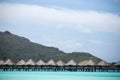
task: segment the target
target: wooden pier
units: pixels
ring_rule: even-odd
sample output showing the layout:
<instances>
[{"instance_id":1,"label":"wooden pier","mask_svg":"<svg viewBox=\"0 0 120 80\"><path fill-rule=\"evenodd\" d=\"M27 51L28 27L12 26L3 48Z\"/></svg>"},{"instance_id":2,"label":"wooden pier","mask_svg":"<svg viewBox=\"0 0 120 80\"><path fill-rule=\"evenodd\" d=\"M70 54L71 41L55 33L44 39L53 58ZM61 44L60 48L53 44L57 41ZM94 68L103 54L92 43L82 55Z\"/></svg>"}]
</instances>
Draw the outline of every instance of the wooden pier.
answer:
<instances>
[{"instance_id":1,"label":"wooden pier","mask_svg":"<svg viewBox=\"0 0 120 80\"><path fill-rule=\"evenodd\" d=\"M101 61L97 64L95 64L93 60L88 60L82 61L79 63L77 63L73 60L72 59L66 63L64 63L64 62L60 60L56 62L53 60L52 59L45 63L44 61L40 60L36 62L35 62L31 59L30 59L26 62L23 60L21 60L16 63L13 62L9 59L4 62L3 60L0 60L0 71L72 71L87 72L120 72L120 62L119 62L114 65L112 65L104 61Z\"/></svg>"},{"instance_id":2,"label":"wooden pier","mask_svg":"<svg viewBox=\"0 0 120 80\"><path fill-rule=\"evenodd\" d=\"M76 66L78 65L74 66L73 65L65 66L61 66L47 65L0 65L0 71L71 71L86 72L120 72L120 66Z\"/></svg>"}]
</instances>

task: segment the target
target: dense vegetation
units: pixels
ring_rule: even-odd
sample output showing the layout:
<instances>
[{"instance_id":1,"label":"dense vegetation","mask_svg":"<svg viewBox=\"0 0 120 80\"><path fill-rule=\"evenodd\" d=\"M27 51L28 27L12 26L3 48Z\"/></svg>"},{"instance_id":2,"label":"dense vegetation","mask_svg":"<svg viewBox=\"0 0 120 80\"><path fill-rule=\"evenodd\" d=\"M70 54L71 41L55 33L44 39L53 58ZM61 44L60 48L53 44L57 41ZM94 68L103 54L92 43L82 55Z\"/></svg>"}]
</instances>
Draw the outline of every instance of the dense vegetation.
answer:
<instances>
[{"instance_id":1,"label":"dense vegetation","mask_svg":"<svg viewBox=\"0 0 120 80\"><path fill-rule=\"evenodd\" d=\"M60 60L64 60L62 61L66 62L71 59L73 59L77 62L84 61L82 60L87 60L91 58L92 59L96 62L100 62L98 61L102 60L88 53L82 52L76 52L68 53L68 54L62 51L61 51L57 48L52 47L48 47L32 42L29 40L23 37L18 36L13 34L8 31L4 31L6 32L0 32L0 59L1 59L5 60L9 58L15 62L16 62L21 59L24 59L26 62L28 59L32 59L36 61L40 59L44 60L45 62L51 59L54 59L55 61Z\"/></svg>"}]
</instances>

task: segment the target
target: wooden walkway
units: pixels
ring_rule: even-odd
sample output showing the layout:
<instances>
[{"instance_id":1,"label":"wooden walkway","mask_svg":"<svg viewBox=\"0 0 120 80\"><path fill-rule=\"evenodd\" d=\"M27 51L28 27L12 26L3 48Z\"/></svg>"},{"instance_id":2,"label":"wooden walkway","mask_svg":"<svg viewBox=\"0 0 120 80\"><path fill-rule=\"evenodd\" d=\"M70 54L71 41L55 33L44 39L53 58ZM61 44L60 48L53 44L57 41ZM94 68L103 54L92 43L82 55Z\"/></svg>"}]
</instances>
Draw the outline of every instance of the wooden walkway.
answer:
<instances>
[{"instance_id":1,"label":"wooden walkway","mask_svg":"<svg viewBox=\"0 0 120 80\"><path fill-rule=\"evenodd\" d=\"M115 72L120 72L120 66L71 66L73 65L67 66L60 66L46 65L0 65L0 71L72 71L87 72L110 72L108 71Z\"/></svg>"}]
</instances>

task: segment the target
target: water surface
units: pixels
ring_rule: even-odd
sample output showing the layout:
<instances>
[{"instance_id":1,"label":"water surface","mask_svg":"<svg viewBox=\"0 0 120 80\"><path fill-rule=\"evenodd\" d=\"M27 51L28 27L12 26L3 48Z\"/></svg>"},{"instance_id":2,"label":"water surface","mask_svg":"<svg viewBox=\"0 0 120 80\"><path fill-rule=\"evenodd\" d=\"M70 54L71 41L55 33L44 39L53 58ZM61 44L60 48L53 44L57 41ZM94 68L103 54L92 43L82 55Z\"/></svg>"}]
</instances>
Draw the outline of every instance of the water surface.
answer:
<instances>
[{"instance_id":1,"label":"water surface","mask_svg":"<svg viewBox=\"0 0 120 80\"><path fill-rule=\"evenodd\" d=\"M41 72L37 71L33 72L26 72L22 71L18 72L17 71L13 71L11 72L8 71L4 72L0 72L0 80L120 80L120 72Z\"/></svg>"}]
</instances>

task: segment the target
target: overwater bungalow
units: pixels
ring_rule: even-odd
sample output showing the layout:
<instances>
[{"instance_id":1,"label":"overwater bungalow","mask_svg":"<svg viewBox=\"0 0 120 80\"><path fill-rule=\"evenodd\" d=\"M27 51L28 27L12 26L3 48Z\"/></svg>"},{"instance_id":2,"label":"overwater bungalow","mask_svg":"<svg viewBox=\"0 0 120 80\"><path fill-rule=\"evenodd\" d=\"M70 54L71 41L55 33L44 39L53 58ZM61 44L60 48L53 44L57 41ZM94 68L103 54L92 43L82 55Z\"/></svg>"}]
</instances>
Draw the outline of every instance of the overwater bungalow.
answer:
<instances>
[{"instance_id":1,"label":"overwater bungalow","mask_svg":"<svg viewBox=\"0 0 120 80\"><path fill-rule=\"evenodd\" d=\"M96 65L94 61L92 59L88 60L82 61L78 64L79 68L78 66L79 70L84 71L94 71L95 69L95 65Z\"/></svg>"},{"instance_id":2,"label":"overwater bungalow","mask_svg":"<svg viewBox=\"0 0 120 80\"><path fill-rule=\"evenodd\" d=\"M25 64L25 66L23 67L25 71L34 70L35 68L35 62L31 59L29 59Z\"/></svg>"},{"instance_id":3,"label":"overwater bungalow","mask_svg":"<svg viewBox=\"0 0 120 80\"><path fill-rule=\"evenodd\" d=\"M101 61L97 64L98 68L96 68L100 71L109 71L107 70L111 68L109 66L111 65L107 62L105 61Z\"/></svg>"},{"instance_id":4,"label":"overwater bungalow","mask_svg":"<svg viewBox=\"0 0 120 80\"><path fill-rule=\"evenodd\" d=\"M76 71L77 69L77 63L72 59L65 64L65 69L69 71Z\"/></svg>"},{"instance_id":5,"label":"overwater bungalow","mask_svg":"<svg viewBox=\"0 0 120 80\"><path fill-rule=\"evenodd\" d=\"M65 67L65 63L61 60L60 60L56 62L56 66L57 64L56 69L59 71L64 71L65 69L64 65Z\"/></svg>"},{"instance_id":6,"label":"overwater bungalow","mask_svg":"<svg viewBox=\"0 0 120 80\"><path fill-rule=\"evenodd\" d=\"M45 71L46 70L47 70L51 71L56 70L56 64L54 60L52 59L47 62L45 67L44 68L46 67Z\"/></svg>"},{"instance_id":7,"label":"overwater bungalow","mask_svg":"<svg viewBox=\"0 0 120 80\"><path fill-rule=\"evenodd\" d=\"M5 64L0 67L4 70L9 70L10 71L14 69L14 63L9 59L8 59L3 63Z\"/></svg>"}]
</instances>

